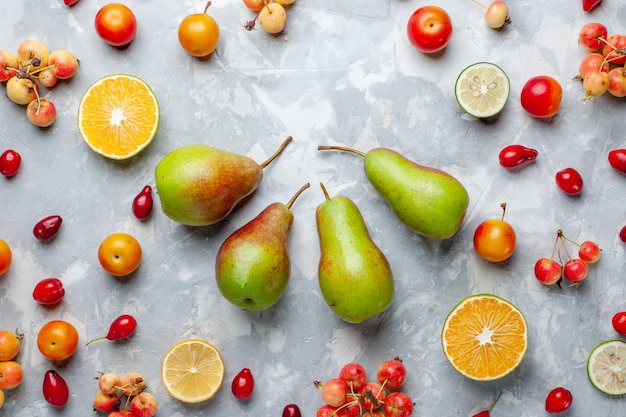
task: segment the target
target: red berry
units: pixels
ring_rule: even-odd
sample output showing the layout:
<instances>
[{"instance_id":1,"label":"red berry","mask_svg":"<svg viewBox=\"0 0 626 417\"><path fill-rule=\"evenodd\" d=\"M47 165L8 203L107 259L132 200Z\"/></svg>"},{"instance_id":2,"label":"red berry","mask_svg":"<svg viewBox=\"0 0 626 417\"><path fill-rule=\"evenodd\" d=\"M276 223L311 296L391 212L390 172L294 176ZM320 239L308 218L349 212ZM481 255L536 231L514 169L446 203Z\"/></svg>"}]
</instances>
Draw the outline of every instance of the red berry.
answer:
<instances>
[{"instance_id":1,"label":"red berry","mask_svg":"<svg viewBox=\"0 0 626 417\"><path fill-rule=\"evenodd\" d=\"M284 407L282 414L282 417L301 417L301 412L299 408L296 404L289 404Z\"/></svg>"},{"instance_id":2,"label":"red berry","mask_svg":"<svg viewBox=\"0 0 626 417\"><path fill-rule=\"evenodd\" d=\"M52 215L46 217L42 219L34 226L33 233L36 238L41 241L46 242L50 240L55 237L59 230L62 224L63 220L60 215Z\"/></svg>"},{"instance_id":3,"label":"red berry","mask_svg":"<svg viewBox=\"0 0 626 417\"><path fill-rule=\"evenodd\" d=\"M54 370L50 370L45 373L43 384L43 394L46 401L52 405L57 407L61 407L65 405L69 398L69 391L68 386L64 379Z\"/></svg>"},{"instance_id":4,"label":"red berry","mask_svg":"<svg viewBox=\"0 0 626 417\"><path fill-rule=\"evenodd\" d=\"M622 227L619 233L619 237L621 241L626 243L626 225Z\"/></svg>"},{"instance_id":5,"label":"red berry","mask_svg":"<svg viewBox=\"0 0 626 417\"><path fill-rule=\"evenodd\" d=\"M231 390L234 396L240 399L246 399L250 397L254 389L254 379L252 374L249 368L243 368L235 377L232 382Z\"/></svg>"},{"instance_id":6,"label":"red berry","mask_svg":"<svg viewBox=\"0 0 626 417\"><path fill-rule=\"evenodd\" d=\"M567 410L571 406L573 398L571 392L566 389L562 387L558 387L550 391L546 399L545 410L549 413L558 413Z\"/></svg>"},{"instance_id":7,"label":"red berry","mask_svg":"<svg viewBox=\"0 0 626 417\"><path fill-rule=\"evenodd\" d=\"M93 339L86 344L88 345L98 340L105 339L105 338L112 341L124 339L129 337L135 332L137 325L136 319L133 316L125 314L118 317L112 322L109 328L108 332L106 336L100 337Z\"/></svg>"},{"instance_id":8,"label":"red berry","mask_svg":"<svg viewBox=\"0 0 626 417\"><path fill-rule=\"evenodd\" d=\"M582 0L582 7L585 12L589 12L590 11L594 8L601 3L602 0Z\"/></svg>"},{"instance_id":9,"label":"red berry","mask_svg":"<svg viewBox=\"0 0 626 417\"><path fill-rule=\"evenodd\" d=\"M16 175L19 170L21 163L21 158L20 154L13 150L7 150L0 155L0 174L1 174L8 178Z\"/></svg>"},{"instance_id":10,"label":"red berry","mask_svg":"<svg viewBox=\"0 0 626 417\"><path fill-rule=\"evenodd\" d=\"M59 302L64 297L65 293L61 280L54 278L46 278L37 283L33 292L33 299L43 305L51 305Z\"/></svg>"},{"instance_id":11,"label":"red berry","mask_svg":"<svg viewBox=\"0 0 626 417\"><path fill-rule=\"evenodd\" d=\"M501 166L508 169L518 168L526 165L534 161L538 157L538 152L534 149L528 148L522 145L515 144L504 147L499 154L499 161Z\"/></svg>"},{"instance_id":12,"label":"red berry","mask_svg":"<svg viewBox=\"0 0 626 417\"><path fill-rule=\"evenodd\" d=\"M608 160L611 167L621 174L626 175L626 149L613 149L608 154Z\"/></svg>"},{"instance_id":13,"label":"red berry","mask_svg":"<svg viewBox=\"0 0 626 417\"><path fill-rule=\"evenodd\" d=\"M583 180L579 172L572 168L566 168L556 173L556 182L558 186L565 194L573 196L581 194L583 189Z\"/></svg>"},{"instance_id":14,"label":"red berry","mask_svg":"<svg viewBox=\"0 0 626 417\"><path fill-rule=\"evenodd\" d=\"M623 336L626 336L626 311L624 311L616 313L612 319L612 323L613 327L617 333Z\"/></svg>"},{"instance_id":15,"label":"red berry","mask_svg":"<svg viewBox=\"0 0 626 417\"><path fill-rule=\"evenodd\" d=\"M153 206L152 187L148 185L146 185L139 194L137 194L133 201L132 208L133 213L138 220L143 220L147 218L151 214Z\"/></svg>"}]
</instances>

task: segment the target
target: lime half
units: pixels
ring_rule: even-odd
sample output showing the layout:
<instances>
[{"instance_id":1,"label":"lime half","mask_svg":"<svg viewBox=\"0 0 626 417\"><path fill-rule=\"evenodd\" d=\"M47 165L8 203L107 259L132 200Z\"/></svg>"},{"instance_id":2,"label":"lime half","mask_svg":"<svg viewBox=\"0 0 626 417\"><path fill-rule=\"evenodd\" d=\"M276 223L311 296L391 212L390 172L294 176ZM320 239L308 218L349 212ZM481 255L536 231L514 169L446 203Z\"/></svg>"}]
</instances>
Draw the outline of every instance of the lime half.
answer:
<instances>
[{"instance_id":1,"label":"lime half","mask_svg":"<svg viewBox=\"0 0 626 417\"><path fill-rule=\"evenodd\" d=\"M590 381L597 389L607 394L617 396L626 394L626 342L619 340L610 340L602 343L595 347L589 356L587 364L587 370Z\"/></svg>"},{"instance_id":2,"label":"lime half","mask_svg":"<svg viewBox=\"0 0 626 417\"><path fill-rule=\"evenodd\" d=\"M493 63L485 62L480 62L471 65L464 69L459 75L456 81L455 88L455 94L457 101L462 109L469 114L477 118L488 118L497 115L504 107L509 96L510 90L510 83L507 75L502 69Z\"/></svg>"}]
</instances>

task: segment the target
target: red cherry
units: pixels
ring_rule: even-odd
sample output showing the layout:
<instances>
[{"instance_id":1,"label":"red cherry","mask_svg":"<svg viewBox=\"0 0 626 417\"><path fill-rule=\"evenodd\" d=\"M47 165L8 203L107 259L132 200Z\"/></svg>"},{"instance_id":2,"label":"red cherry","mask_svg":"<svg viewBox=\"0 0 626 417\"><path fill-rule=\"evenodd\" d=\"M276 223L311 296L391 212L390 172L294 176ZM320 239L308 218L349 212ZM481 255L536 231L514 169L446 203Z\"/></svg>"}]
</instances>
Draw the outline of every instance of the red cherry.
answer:
<instances>
[{"instance_id":1,"label":"red cherry","mask_svg":"<svg viewBox=\"0 0 626 417\"><path fill-rule=\"evenodd\" d=\"M120 316L113 321L110 326L108 332L106 336L100 337L93 339L86 344L88 345L97 340L105 339L105 338L111 341L125 339L131 336L134 332L136 328L137 323L134 317L130 315L125 314Z\"/></svg>"},{"instance_id":2,"label":"red cherry","mask_svg":"<svg viewBox=\"0 0 626 417\"><path fill-rule=\"evenodd\" d=\"M626 243L626 225L622 227L619 233L619 237L621 241Z\"/></svg>"},{"instance_id":3,"label":"red cherry","mask_svg":"<svg viewBox=\"0 0 626 417\"><path fill-rule=\"evenodd\" d=\"M550 391L546 399L545 410L549 413L558 413L562 412L566 410L571 406L573 399L571 392L566 389L562 387L558 387Z\"/></svg>"},{"instance_id":4,"label":"red cherry","mask_svg":"<svg viewBox=\"0 0 626 417\"><path fill-rule=\"evenodd\" d=\"M608 160L611 167L621 174L626 175L626 149L613 149L608 154Z\"/></svg>"},{"instance_id":5,"label":"red cherry","mask_svg":"<svg viewBox=\"0 0 626 417\"><path fill-rule=\"evenodd\" d=\"M64 406L67 402L69 398L69 389L67 384L63 378L54 370L50 370L45 373L43 384L43 393L45 400L53 406L60 407Z\"/></svg>"},{"instance_id":6,"label":"red cherry","mask_svg":"<svg viewBox=\"0 0 626 417\"><path fill-rule=\"evenodd\" d=\"M517 144L507 146L500 151L499 156L499 161L501 166L508 169L518 168L529 164L537 158L538 154L537 150Z\"/></svg>"},{"instance_id":7,"label":"red cherry","mask_svg":"<svg viewBox=\"0 0 626 417\"><path fill-rule=\"evenodd\" d=\"M555 178L558 186L565 194L573 196L580 195L583 189L583 180L579 172L572 168L566 168L562 170L557 172Z\"/></svg>"},{"instance_id":8,"label":"red cherry","mask_svg":"<svg viewBox=\"0 0 626 417\"><path fill-rule=\"evenodd\" d=\"M252 374L249 368L243 368L235 377L232 382L231 390L234 396L240 399L246 399L250 397L254 389L254 379Z\"/></svg>"},{"instance_id":9,"label":"red cherry","mask_svg":"<svg viewBox=\"0 0 626 417\"><path fill-rule=\"evenodd\" d=\"M50 305L58 303L64 297L65 293L61 280L54 278L46 278L37 283L33 292L33 299L43 305Z\"/></svg>"},{"instance_id":10,"label":"red cherry","mask_svg":"<svg viewBox=\"0 0 626 417\"><path fill-rule=\"evenodd\" d=\"M59 230L62 224L63 220L60 215L52 215L46 217L42 219L34 226L33 233L36 238L41 241L46 242L50 240L55 237Z\"/></svg>"},{"instance_id":11,"label":"red cherry","mask_svg":"<svg viewBox=\"0 0 626 417\"><path fill-rule=\"evenodd\" d=\"M138 220L143 220L147 218L151 214L153 206L152 187L148 185L146 185L139 194L137 194L133 201L132 208L133 213Z\"/></svg>"},{"instance_id":12,"label":"red cherry","mask_svg":"<svg viewBox=\"0 0 626 417\"><path fill-rule=\"evenodd\" d=\"M4 175L5 177L9 178L17 174L19 170L21 163L21 158L20 154L13 150L5 150L0 156L0 174Z\"/></svg>"}]
</instances>

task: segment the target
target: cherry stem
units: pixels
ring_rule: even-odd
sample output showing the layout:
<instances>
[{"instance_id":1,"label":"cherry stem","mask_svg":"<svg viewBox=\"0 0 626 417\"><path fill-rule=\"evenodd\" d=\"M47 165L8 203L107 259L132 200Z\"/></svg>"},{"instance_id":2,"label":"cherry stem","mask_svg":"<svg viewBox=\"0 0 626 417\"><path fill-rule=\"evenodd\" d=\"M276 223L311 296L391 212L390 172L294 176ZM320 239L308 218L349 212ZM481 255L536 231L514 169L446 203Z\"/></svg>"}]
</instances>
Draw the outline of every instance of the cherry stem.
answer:
<instances>
[{"instance_id":1,"label":"cherry stem","mask_svg":"<svg viewBox=\"0 0 626 417\"><path fill-rule=\"evenodd\" d=\"M301 187L296 193L288 202L286 205L286 206L289 210L293 204L302 192L310 187L310 183L307 183Z\"/></svg>"},{"instance_id":2,"label":"cherry stem","mask_svg":"<svg viewBox=\"0 0 626 417\"><path fill-rule=\"evenodd\" d=\"M288 144L292 141L292 137L288 136L282 143L281 145L276 152L267 159L267 160L260 164L260 166L262 169L266 167L275 159L279 156Z\"/></svg>"}]
</instances>

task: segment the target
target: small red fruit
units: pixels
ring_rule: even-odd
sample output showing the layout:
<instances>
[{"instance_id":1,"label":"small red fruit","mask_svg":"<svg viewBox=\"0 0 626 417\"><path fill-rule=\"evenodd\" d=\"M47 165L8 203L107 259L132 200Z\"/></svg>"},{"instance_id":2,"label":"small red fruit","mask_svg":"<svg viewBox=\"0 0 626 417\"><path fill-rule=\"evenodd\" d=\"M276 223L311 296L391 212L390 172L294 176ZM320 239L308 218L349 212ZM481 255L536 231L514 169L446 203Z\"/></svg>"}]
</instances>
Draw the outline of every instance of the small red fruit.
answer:
<instances>
[{"instance_id":1,"label":"small red fruit","mask_svg":"<svg viewBox=\"0 0 626 417\"><path fill-rule=\"evenodd\" d=\"M612 149L608 154L608 160L611 167L621 174L626 175L626 149Z\"/></svg>"},{"instance_id":2,"label":"small red fruit","mask_svg":"<svg viewBox=\"0 0 626 417\"><path fill-rule=\"evenodd\" d=\"M282 417L301 417L301 412L299 408L296 404L289 404L284 407L282 414Z\"/></svg>"},{"instance_id":3,"label":"small red fruit","mask_svg":"<svg viewBox=\"0 0 626 417\"><path fill-rule=\"evenodd\" d=\"M558 413L562 412L566 410L571 406L573 398L571 392L566 389L562 387L558 387L550 391L546 399L545 410L549 413Z\"/></svg>"},{"instance_id":4,"label":"small red fruit","mask_svg":"<svg viewBox=\"0 0 626 417\"><path fill-rule=\"evenodd\" d=\"M56 236L62 224L63 220L60 215L52 215L43 218L34 226L33 233L36 238L41 241L46 242L50 240Z\"/></svg>"},{"instance_id":5,"label":"small red fruit","mask_svg":"<svg viewBox=\"0 0 626 417\"><path fill-rule=\"evenodd\" d=\"M137 194L133 201L132 208L133 213L138 220L143 220L149 217L152 211L153 207L152 186L146 185L139 194Z\"/></svg>"},{"instance_id":6,"label":"small red fruit","mask_svg":"<svg viewBox=\"0 0 626 417\"><path fill-rule=\"evenodd\" d=\"M64 4L67 6L71 6L77 3L80 0L64 0Z\"/></svg>"},{"instance_id":7,"label":"small red fruit","mask_svg":"<svg viewBox=\"0 0 626 417\"><path fill-rule=\"evenodd\" d=\"M19 170L21 163L21 156L18 152L9 149L3 152L0 156L0 174L8 178L16 175Z\"/></svg>"},{"instance_id":8,"label":"small red fruit","mask_svg":"<svg viewBox=\"0 0 626 417\"><path fill-rule=\"evenodd\" d=\"M399 358L395 358L382 363L377 370L377 380L385 387L390 390L396 390L402 386L405 380L407 371L405 366Z\"/></svg>"},{"instance_id":9,"label":"small red fruit","mask_svg":"<svg viewBox=\"0 0 626 417\"><path fill-rule=\"evenodd\" d=\"M589 12L590 11L594 8L601 3L602 0L582 0L582 7L585 12Z\"/></svg>"},{"instance_id":10,"label":"small red fruit","mask_svg":"<svg viewBox=\"0 0 626 417\"><path fill-rule=\"evenodd\" d=\"M234 396L240 399L248 399L252 395L254 388L254 379L250 369L248 368L243 368L234 378L231 385L231 390Z\"/></svg>"},{"instance_id":11,"label":"small red fruit","mask_svg":"<svg viewBox=\"0 0 626 417\"><path fill-rule=\"evenodd\" d=\"M385 416L390 417L410 417L413 413L413 403L411 398L407 395L399 391L390 393L385 400L384 404L384 408Z\"/></svg>"},{"instance_id":12,"label":"small red fruit","mask_svg":"<svg viewBox=\"0 0 626 417\"><path fill-rule=\"evenodd\" d=\"M37 283L32 294L34 300L43 305L52 305L58 303L65 296L65 290L61 281L57 278L46 278Z\"/></svg>"},{"instance_id":13,"label":"small red fruit","mask_svg":"<svg viewBox=\"0 0 626 417\"><path fill-rule=\"evenodd\" d=\"M46 401L56 407L61 407L65 405L69 398L69 389L65 380L54 370L50 370L45 373L43 384L43 394Z\"/></svg>"},{"instance_id":14,"label":"small red fruit","mask_svg":"<svg viewBox=\"0 0 626 417\"><path fill-rule=\"evenodd\" d=\"M88 345L98 340L106 339L111 341L125 339L131 336L135 332L137 325L136 319L130 315L125 314L116 318L111 324L108 332L106 336L99 337L92 340L86 343Z\"/></svg>"},{"instance_id":15,"label":"small red fruit","mask_svg":"<svg viewBox=\"0 0 626 417\"><path fill-rule=\"evenodd\" d=\"M573 168L566 168L561 170L556 173L555 178L557 185L565 194L572 196L576 196L581 194L583 190L583 181L582 177L578 171Z\"/></svg>"},{"instance_id":16,"label":"small red fruit","mask_svg":"<svg viewBox=\"0 0 626 417\"><path fill-rule=\"evenodd\" d=\"M616 332L622 336L626 336L626 311L622 311L615 314L612 319L612 325Z\"/></svg>"},{"instance_id":17,"label":"small red fruit","mask_svg":"<svg viewBox=\"0 0 626 417\"><path fill-rule=\"evenodd\" d=\"M532 162L537 158L538 154L537 150L523 146L524 145L515 144L504 147L499 154L499 161L501 166L508 169L518 168L526 165Z\"/></svg>"}]
</instances>

